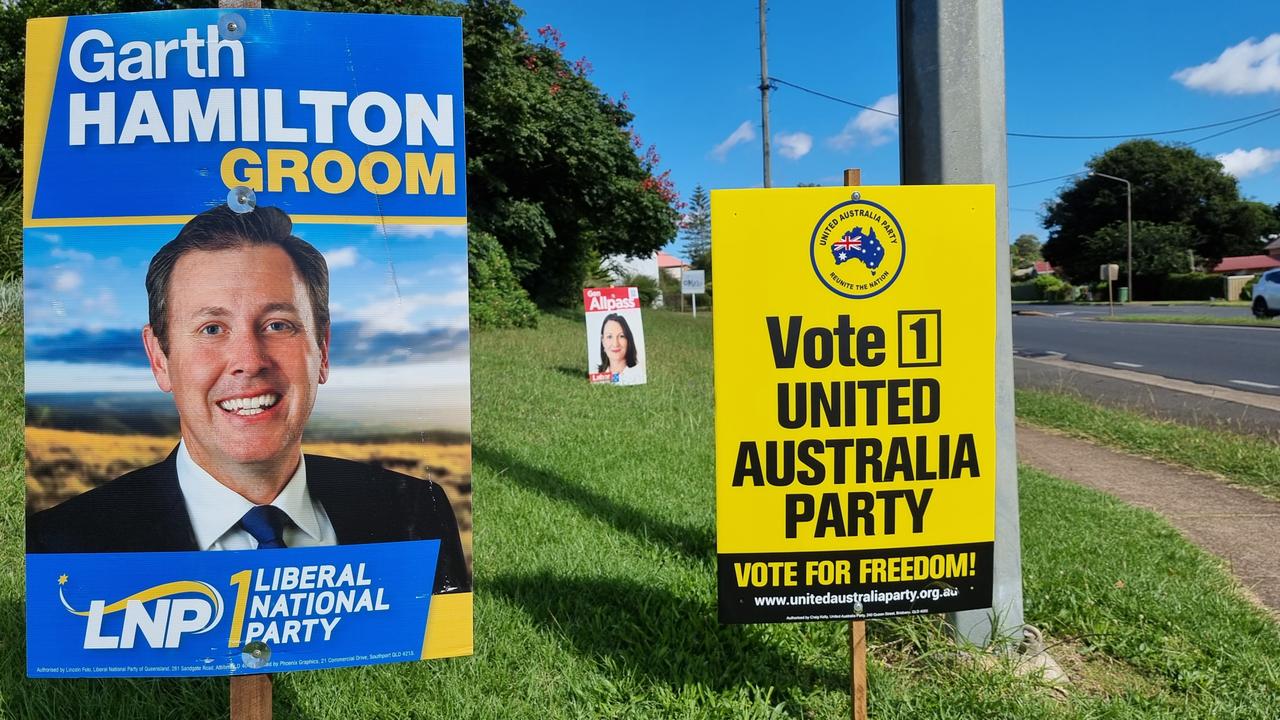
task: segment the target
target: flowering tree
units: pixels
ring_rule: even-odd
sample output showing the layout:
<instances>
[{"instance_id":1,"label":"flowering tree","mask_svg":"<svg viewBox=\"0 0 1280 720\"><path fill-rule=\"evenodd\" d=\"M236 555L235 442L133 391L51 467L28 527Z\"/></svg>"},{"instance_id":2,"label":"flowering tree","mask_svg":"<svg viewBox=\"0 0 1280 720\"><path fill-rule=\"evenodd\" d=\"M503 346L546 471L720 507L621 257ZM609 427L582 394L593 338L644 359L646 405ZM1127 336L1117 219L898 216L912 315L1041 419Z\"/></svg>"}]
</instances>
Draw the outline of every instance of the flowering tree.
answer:
<instances>
[{"instance_id":1,"label":"flowering tree","mask_svg":"<svg viewBox=\"0 0 1280 720\"><path fill-rule=\"evenodd\" d=\"M625 97L614 101L590 82L591 65L585 58L571 61L564 56L568 44L554 28L546 25L529 37L517 25L521 12L512 2L473 0L464 14L466 64L469 206L472 225L497 237L522 285L540 305L573 304L596 257L609 254L649 255L675 237L679 198L667 173L659 171L659 155L635 134Z\"/></svg>"}]
</instances>

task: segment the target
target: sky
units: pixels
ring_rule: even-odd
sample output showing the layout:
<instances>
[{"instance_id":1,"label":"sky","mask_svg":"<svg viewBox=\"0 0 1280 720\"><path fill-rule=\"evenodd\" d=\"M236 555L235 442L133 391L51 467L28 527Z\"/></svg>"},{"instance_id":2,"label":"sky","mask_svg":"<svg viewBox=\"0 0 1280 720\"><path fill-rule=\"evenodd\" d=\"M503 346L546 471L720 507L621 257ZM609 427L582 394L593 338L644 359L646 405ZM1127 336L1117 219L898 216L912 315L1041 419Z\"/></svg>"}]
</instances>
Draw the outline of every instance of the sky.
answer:
<instances>
[{"instance_id":1,"label":"sky","mask_svg":"<svg viewBox=\"0 0 1280 720\"><path fill-rule=\"evenodd\" d=\"M328 225L298 223L293 232L324 253L330 270L330 308L332 328L329 380L318 395L316 414L341 416L349 421L466 430L469 394L466 226ZM27 393L159 393L143 350L140 331L147 321L146 270L154 251L176 235L180 225L33 228L24 231Z\"/></svg>"},{"instance_id":2,"label":"sky","mask_svg":"<svg viewBox=\"0 0 1280 720\"><path fill-rule=\"evenodd\" d=\"M1078 0L1071 2L1006 1L1004 16L1007 130L1014 133L1061 135L1141 135L1216 123L1280 109L1280 4L1275 0L1233 0L1211 4L1181 0ZM585 57L593 64L592 81L615 98L627 93L637 133L658 151L684 199L698 183L708 189L758 187L762 185L759 28L756 0L654 0L630 4L565 0L517 0L527 14L522 23L530 32L548 23L561 31L569 60ZM843 168L861 168L863 185L899 183L899 138L896 118L805 93L794 85L860 105L896 113L898 92L895 1L810 0L769 3L766 25L769 75L779 81L770 96L773 187L804 183L840 185ZM1041 210L1087 161L1123 140L1059 140L1008 138L1009 240L1027 232L1045 239ZM1160 136L1161 140L1187 142L1200 153L1219 158L1239 180L1242 197L1280 204L1280 116L1210 138L1201 139L1244 123Z\"/></svg>"}]
</instances>

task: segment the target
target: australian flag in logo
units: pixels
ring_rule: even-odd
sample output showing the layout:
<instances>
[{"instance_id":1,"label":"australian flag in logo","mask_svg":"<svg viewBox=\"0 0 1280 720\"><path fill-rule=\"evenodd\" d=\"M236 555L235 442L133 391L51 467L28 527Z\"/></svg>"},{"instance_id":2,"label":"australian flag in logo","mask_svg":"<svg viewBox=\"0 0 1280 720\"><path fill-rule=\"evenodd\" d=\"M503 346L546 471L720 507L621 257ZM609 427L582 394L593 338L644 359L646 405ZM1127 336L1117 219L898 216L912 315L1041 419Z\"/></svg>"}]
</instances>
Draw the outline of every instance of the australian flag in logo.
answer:
<instances>
[{"instance_id":1,"label":"australian flag in logo","mask_svg":"<svg viewBox=\"0 0 1280 720\"><path fill-rule=\"evenodd\" d=\"M837 266L853 259L860 260L869 270L875 270L883 260L885 253L883 245L876 237L873 228L864 232L862 227L855 227L830 246Z\"/></svg>"}]
</instances>

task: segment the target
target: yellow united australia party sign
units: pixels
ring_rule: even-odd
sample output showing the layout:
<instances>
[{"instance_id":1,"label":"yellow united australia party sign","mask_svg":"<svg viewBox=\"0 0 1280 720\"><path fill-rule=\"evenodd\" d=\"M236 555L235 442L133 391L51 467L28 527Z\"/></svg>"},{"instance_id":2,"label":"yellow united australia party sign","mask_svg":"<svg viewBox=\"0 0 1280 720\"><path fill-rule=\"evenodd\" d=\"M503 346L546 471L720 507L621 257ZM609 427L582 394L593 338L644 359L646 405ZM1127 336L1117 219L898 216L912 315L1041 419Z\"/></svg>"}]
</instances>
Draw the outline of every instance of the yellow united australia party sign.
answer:
<instances>
[{"instance_id":1,"label":"yellow united australia party sign","mask_svg":"<svg viewBox=\"0 0 1280 720\"><path fill-rule=\"evenodd\" d=\"M716 456L719 611L722 622L776 622L892 616L989 607L991 602L995 460L995 212L992 186L948 186L738 190L712 192L715 312Z\"/></svg>"}]
</instances>

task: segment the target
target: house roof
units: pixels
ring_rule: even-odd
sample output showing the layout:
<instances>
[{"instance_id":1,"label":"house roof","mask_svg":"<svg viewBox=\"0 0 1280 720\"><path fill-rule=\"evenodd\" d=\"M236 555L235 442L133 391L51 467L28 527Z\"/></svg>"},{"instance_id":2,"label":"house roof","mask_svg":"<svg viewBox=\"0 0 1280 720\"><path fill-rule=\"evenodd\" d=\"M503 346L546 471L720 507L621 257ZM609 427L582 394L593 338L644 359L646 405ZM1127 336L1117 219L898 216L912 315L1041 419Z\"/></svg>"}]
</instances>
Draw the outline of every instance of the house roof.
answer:
<instances>
[{"instance_id":1,"label":"house roof","mask_svg":"<svg viewBox=\"0 0 1280 720\"><path fill-rule=\"evenodd\" d=\"M1280 267L1280 261L1267 255L1248 255L1223 258L1221 262L1213 268L1212 272L1219 273L1250 270L1270 269Z\"/></svg>"},{"instance_id":2,"label":"house roof","mask_svg":"<svg viewBox=\"0 0 1280 720\"><path fill-rule=\"evenodd\" d=\"M1034 269L1037 274L1051 274L1056 272L1055 268L1047 261L1035 261L1034 265Z\"/></svg>"},{"instance_id":3,"label":"house roof","mask_svg":"<svg viewBox=\"0 0 1280 720\"><path fill-rule=\"evenodd\" d=\"M677 257L668 254L660 250L657 254L657 261L659 269L672 268L688 267L689 264Z\"/></svg>"},{"instance_id":4,"label":"house roof","mask_svg":"<svg viewBox=\"0 0 1280 720\"><path fill-rule=\"evenodd\" d=\"M1276 250L1280 250L1280 238L1277 238L1266 245L1264 249L1268 251Z\"/></svg>"}]
</instances>

